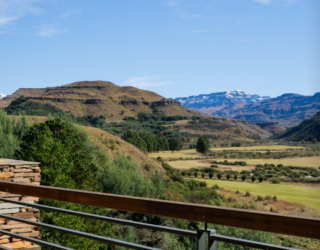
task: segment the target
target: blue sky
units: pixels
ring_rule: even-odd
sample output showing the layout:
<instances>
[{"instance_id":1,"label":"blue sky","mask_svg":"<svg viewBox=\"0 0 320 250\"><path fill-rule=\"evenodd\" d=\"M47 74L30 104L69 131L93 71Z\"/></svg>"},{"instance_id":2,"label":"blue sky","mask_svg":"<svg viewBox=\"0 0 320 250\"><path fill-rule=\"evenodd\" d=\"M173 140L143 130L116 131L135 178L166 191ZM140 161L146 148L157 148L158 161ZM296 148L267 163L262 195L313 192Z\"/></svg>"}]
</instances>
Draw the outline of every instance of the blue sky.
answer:
<instances>
[{"instance_id":1,"label":"blue sky","mask_svg":"<svg viewBox=\"0 0 320 250\"><path fill-rule=\"evenodd\" d=\"M0 93L11 94L19 88L35 88L62 85L81 80L106 80L122 86L134 86L156 92L166 97L178 97L222 91L242 90L250 94L276 96L286 93L296 93L310 95L320 91L320 46L319 21L320 0L314 0L91 0L0 0Z\"/></svg>"}]
</instances>

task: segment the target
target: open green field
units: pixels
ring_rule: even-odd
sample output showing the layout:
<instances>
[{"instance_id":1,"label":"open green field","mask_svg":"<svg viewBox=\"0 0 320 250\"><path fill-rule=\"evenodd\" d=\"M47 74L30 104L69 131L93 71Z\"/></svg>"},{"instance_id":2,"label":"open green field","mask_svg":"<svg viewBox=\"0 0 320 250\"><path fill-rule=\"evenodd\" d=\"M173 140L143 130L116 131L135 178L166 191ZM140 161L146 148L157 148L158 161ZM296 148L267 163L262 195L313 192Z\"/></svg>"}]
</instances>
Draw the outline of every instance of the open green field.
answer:
<instances>
[{"instance_id":1,"label":"open green field","mask_svg":"<svg viewBox=\"0 0 320 250\"><path fill-rule=\"evenodd\" d=\"M316 168L320 167L320 156L316 156L314 157L302 157L292 158L272 159L228 159L227 158L228 162L240 161L244 161L248 164L251 165L264 164L266 163L278 165L278 164L282 164L285 166L293 166L308 167L312 167ZM223 161L227 159L225 159L213 159L219 161Z\"/></svg>"},{"instance_id":2,"label":"open green field","mask_svg":"<svg viewBox=\"0 0 320 250\"><path fill-rule=\"evenodd\" d=\"M175 151L173 154L172 151L167 151L155 153L151 153L147 155L150 157L152 157L156 158L160 156L161 157L164 159L173 158L181 158L179 157L188 158L192 158L203 157L203 155L202 154L198 154L195 149L186 149L188 150Z\"/></svg>"},{"instance_id":3,"label":"open green field","mask_svg":"<svg viewBox=\"0 0 320 250\"><path fill-rule=\"evenodd\" d=\"M303 149L303 147L297 146L276 145L267 145L265 146L256 146L238 147L220 147L210 148L210 150L215 151L231 150L246 151L256 151L256 150L260 151L273 150L278 151L276 150L282 151L288 149Z\"/></svg>"},{"instance_id":4,"label":"open green field","mask_svg":"<svg viewBox=\"0 0 320 250\"><path fill-rule=\"evenodd\" d=\"M254 182L256 183L237 181L230 181L216 180L200 179L207 182L208 186L212 186L216 184L220 187L230 190L244 192L248 191L253 194L260 195L276 195L278 199L285 200L293 202L302 203L310 206L319 211L320 211L320 187L311 187L303 185L294 185L276 184L263 183Z\"/></svg>"},{"instance_id":5,"label":"open green field","mask_svg":"<svg viewBox=\"0 0 320 250\"><path fill-rule=\"evenodd\" d=\"M173 167L177 169L184 169L197 168L201 168L210 167L212 164L207 160L208 161L198 160L178 160L176 161L170 161L169 164ZM217 164L219 169L222 170L231 170L235 171L250 170L254 168L255 167L249 166L241 166L223 165Z\"/></svg>"}]
</instances>

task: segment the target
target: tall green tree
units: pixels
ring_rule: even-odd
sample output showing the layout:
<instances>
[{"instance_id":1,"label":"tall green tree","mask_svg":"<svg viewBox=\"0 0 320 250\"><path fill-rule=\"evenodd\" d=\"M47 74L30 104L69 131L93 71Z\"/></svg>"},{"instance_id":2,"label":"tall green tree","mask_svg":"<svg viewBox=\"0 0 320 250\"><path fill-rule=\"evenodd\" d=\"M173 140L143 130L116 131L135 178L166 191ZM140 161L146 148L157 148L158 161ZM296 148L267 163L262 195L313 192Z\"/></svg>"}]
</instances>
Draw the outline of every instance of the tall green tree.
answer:
<instances>
[{"instance_id":1,"label":"tall green tree","mask_svg":"<svg viewBox=\"0 0 320 250\"><path fill-rule=\"evenodd\" d=\"M197 152L202 153L207 153L209 151L210 147L209 141L207 137L206 136L202 136L198 138L198 141L196 147Z\"/></svg>"},{"instance_id":2,"label":"tall green tree","mask_svg":"<svg viewBox=\"0 0 320 250\"><path fill-rule=\"evenodd\" d=\"M35 124L23 138L21 148L16 154L17 158L30 161L41 162L41 184L47 186L68 188L92 191L102 191L103 189L97 178L98 172L100 167L106 167L108 161L107 156L98 151L89 141L85 132L59 119L49 120L44 123ZM51 212L41 211L41 221L45 223L52 224L64 227L68 227L90 233L107 236L114 236L111 224L94 220L63 214L56 214ZM76 249L92 249L99 250L108 248L104 244L79 237L45 229L41 229L41 239L63 245ZM108 215L108 210L90 206L41 199L40 203L50 206L103 215Z\"/></svg>"},{"instance_id":3,"label":"tall green tree","mask_svg":"<svg viewBox=\"0 0 320 250\"><path fill-rule=\"evenodd\" d=\"M183 146L181 140L177 138L173 138L168 140L169 144L169 148L172 152L173 153L175 151L179 151L181 150Z\"/></svg>"}]
</instances>

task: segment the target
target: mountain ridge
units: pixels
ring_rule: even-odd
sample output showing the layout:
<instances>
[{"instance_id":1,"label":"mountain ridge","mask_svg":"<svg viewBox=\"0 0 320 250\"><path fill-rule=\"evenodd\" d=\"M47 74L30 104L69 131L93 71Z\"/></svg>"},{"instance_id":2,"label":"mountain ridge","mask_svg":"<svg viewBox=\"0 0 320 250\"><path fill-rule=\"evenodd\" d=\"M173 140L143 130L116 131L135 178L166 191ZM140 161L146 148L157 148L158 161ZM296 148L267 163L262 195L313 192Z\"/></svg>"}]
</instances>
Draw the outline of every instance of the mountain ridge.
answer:
<instances>
[{"instance_id":1,"label":"mountain ridge","mask_svg":"<svg viewBox=\"0 0 320 250\"><path fill-rule=\"evenodd\" d=\"M233 91L229 92L225 91L206 95L211 97L212 101L206 102L205 99L205 95L191 96L191 98L176 98L175 100L181 101L182 105L206 114L219 117L226 117L236 119L245 120L252 123L261 123L278 122L280 125L288 128L298 124L307 118L313 116L316 112L320 110L320 93L316 93L312 96L308 96L292 93L286 93L280 96L273 98L269 98L268 96L250 95L245 94L243 91ZM204 101L198 101L202 98Z\"/></svg>"},{"instance_id":2,"label":"mountain ridge","mask_svg":"<svg viewBox=\"0 0 320 250\"><path fill-rule=\"evenodd\" d=\"M71 113L77 116L83 116L89 114L96 116L105 115L110 121L117 121L121 120L126 116L132 116L136 117L139 112L152 113L156 109L167 115L200 115L195 111L191 111L184 107L178 102L164 97L154 92L142 90L134 87L126 86L124 87L118 86L108 81L80 81L56 87L50 87L39 89L27 89L29 88L20 89L5 98L0 100L0 108L5 108L9 106L12 101L16 100L23 95L29 98L29 100L54 106L68 113Z\"/></svg>"},{"instance_id":3,"label":"mountain ridge","mask_svg":"<svg viewBox=\"0 0 320 250\"><path fill-rule=\"evenodd\" d=\"M285 131L284 132L274 136L274 138L278 139L282 139L295 141L299 141L303 140L307 141L311 141L315 138L318 141L320 141L320 112L318 112L313 116L305 120L298 125L291 128Z\"/></svg>"},{"instance_id":4,"label":"mountain ridge","mask_svg":"<svg viewBox=\"0 0 320 250\"><path fill-rule=\"evenodd\" d=\"M187 97L178 97L173 99L177 101L178 101L184 106L188 108L194 109L205 108L210 107L210 104L220 104L218 103L228 102L229 105L233 105L241 103L253 103L260 102L267 99L268 99L272 98L268 96L260 96L256 94L253 95L247 94L244 91L238 90L234 91L230 91L218 92L209 94L205 94L195 95ZM204 112L208 114L210 113Z\"/></svg>"},{"instance_id":5,"label":"mountain ridge","mask_svg":"<svg viewBox=\"0 0 320 250\"><path fill-rule=\"evenodd\" d=\"M139 113L159 113L168 116L188 116L190 120L194 118L199 119L208 119L217 124L218 129L221 134L225 130L230 132L234 138L238 138L237 132L239 128L244 131L243 136L253 138L268 137L274 133L274 128L265 130L254 124L249 124L248 122L226 118L210 117L197 111L188 109L184 107L178 102L174 100L165 98L157 93L151 92L128 86L122 87L106 81L82 81L55 87L51 87L40 89L19 89L13 94L0 101L0 106L4 107L4 109L15 108L21 112L30 115L48 115L31 113L35 107L32 103L52 106L68 114L72 114L77 117L83 117L89 115L96 117L104 116L106 123L117 122L121 122L129 119L137 119ZM190 124L181 128L196 134L212 134L217 132L214 126L204 125ZM22 95L26 97L23 102L15 103ZM169 130L181 129L178 125L172 125ZM230 135L226 135L230 140Z\"/></svg>"}]
</instances>

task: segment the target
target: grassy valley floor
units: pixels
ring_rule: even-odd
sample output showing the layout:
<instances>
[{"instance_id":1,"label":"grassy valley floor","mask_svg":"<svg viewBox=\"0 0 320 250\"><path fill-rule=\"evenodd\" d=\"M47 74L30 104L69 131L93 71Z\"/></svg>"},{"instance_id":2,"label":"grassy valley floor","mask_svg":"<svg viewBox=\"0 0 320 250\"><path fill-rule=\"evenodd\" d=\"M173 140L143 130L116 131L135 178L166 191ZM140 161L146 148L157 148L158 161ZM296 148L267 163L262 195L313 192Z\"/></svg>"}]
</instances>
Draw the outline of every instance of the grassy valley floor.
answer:
<instances>
[{"instance_id":1,"label":"grassy valley floor","mask_svg":"<svg viewBox=\"0 0 320 250\"><path fill-rule=\"evenodd\" d=\"M253 146L235 147L220 147L210 148L210 150L215 151L231 150L248 151L253 151L257 150L260 151L274 150L278 151L290 149L303 149L303 147L297 146L276 145L264 145L262 146Z\"/></svg>"},{"instance_id":2,"label":"grassy valley floor","mask_svg":"<svg viewBox=\"0 0 320 250\"><path fill-rule=\"evenodd\" d=\"M164 159L173 158L177 159L178 158L196 158L203 157L203 155L198 153L197 153L195 149L185 149L187 150L176 151L174 152L170 151L166 151L154 153L149 153L148 156L152 158L162 157Z\"/></svg>"},{"instance_id":3,"label":"grassy valley floor","mask_svg":"<svg viewBox=\"0 0 320 250\"><path fill-rule=\"evenodd\" d=\"M271 184L267 182L257 183L259 182L254 182L254 183L246 181L247 182L238 181L216 180L202 179L198 179L207 182L208 186L213 186L216 184L220 187L230 190L237 191L244 193L248 191L253 194L260 195L266 195L277 196L277 198L281 200L285 200L293 202L302 203L310 206L314 208L320 212L320 186L293 185L279 184Z\"/></svg>"},{"instance_id":4,"label":"grassy valley floor","mask_svg":"<svg viewBox=\"0 0 320 250\"><path fill-rule=\"evenodd\" d=\"M218 165L220 169L226 169L238 171L244 170L248 170L253 169L255 165L260 164L266 164L264 163L279 165L277 164L282 164L285 166L309 167L318 169L320 165L320 157L318 156L316 157L308 157L294 158L272 159L232 159L228 158L227 161L230 162L240 161L244 161L249 165L242 167L243 166L222 165ZM199 168L203 167L209 167L213 164L209 162L216 160L219 162L227 159L218 159L214 158L209 160L177 160L169 162L172 167L179 169Z\"/></svg>"}]
</instances>

